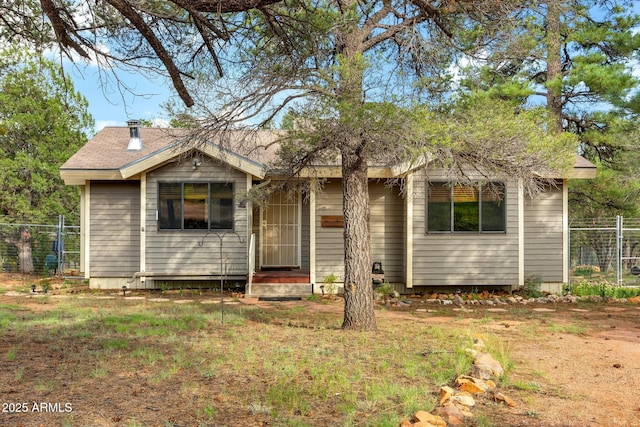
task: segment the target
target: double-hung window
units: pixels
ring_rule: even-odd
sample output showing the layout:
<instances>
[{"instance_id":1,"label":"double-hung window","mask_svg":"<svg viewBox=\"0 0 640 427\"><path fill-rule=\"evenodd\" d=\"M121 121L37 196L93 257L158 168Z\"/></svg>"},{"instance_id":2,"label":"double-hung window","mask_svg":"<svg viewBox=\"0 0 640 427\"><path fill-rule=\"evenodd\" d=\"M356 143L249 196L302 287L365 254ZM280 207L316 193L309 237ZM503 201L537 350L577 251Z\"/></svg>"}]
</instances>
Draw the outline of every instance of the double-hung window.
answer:
<instances>
[{"instance_id":1,"label":"double-hung window","mask_svg":"<svg viewBox=\"0 0 640 427\"><path fill-rule=\"evenodd\" d=\"M233 230L233 199L233 183L204 182L164 183L160 182L158 186L158 229L163 230Z\"/></svg>"},{"instance_id":2,"label":"double-hung window","mask_svg":"<svg viewBox=\"0 0 640 427\"><path fill-rule=\"evenodd\" d=\"M427 183L427 233L473 232L480 233L506 232L505 187L503 182L477 183L469 185L464 185L441 181L432 181Z\"/></svg>"}]
</instances>

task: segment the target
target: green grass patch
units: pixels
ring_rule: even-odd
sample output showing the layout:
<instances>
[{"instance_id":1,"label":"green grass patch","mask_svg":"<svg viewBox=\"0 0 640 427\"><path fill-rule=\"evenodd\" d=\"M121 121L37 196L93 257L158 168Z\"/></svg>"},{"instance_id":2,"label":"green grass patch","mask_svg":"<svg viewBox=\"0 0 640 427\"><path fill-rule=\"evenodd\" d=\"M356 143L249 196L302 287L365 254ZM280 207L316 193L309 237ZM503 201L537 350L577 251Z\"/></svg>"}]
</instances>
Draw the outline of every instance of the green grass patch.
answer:
<instances>
[{"instance_id":1,"label":"green grass patch","mask_svg":"<svg viewBox=\"0 0 640 427\"><path fill-rule=\"evenodd\" d=\"M158 413L148 409L134 413L110 413L110 408L118 406L120 399L144 409L152 397L163 396L163 411L176 410L175 425L225 425L240 414L257 417L270 425L311 425L394 426L417 410L431 411L436 405L435 393L441 385L451 383L457 376L470 370L471 359L464 350L471 347L473 335L488 330L483 322L434 326L416 321L404 322L380 316L376 332L362 333L341 330L342 313L319 312L300 306L273 306L269 308L225 306L225 323L221 322L220 306L201 304L160 304L134 300L81 299L51 300L51 307L34 311L16 305L0 310L0 323L4 332L16 337L28 337L30 346L29 365L17 370L26 344L9 344L2 348L5 363L11 364L5 380L20 382L20 387L53 398L53 392L63 395L67 390L88 389L96 395L107 396L127 383L126 396L111 397L114 406L100 408L107 421L121 425L158 425ZM509 347L499 347L499 340L491 337L486 344L501 355L501 361L508 360ZM74 411L73 425L90 425L96 421L81 411ZM31 366L53 367L32 376ZM332 419L315 419L329 413Z\"/></svg>"},{"instance_id":2,"label":"green grass patch","mask_svg":"<svg viewBox=\"0 0 640 427\"><path fill-rule=\"evenodd\" d=\"M546 326L548 330L555 333L561 333L579 335L585 335L587 331L587 327L581 324L572 323L566 324L550 323Z\"/></svg>"},{"instance_id":3,"label":"green grass patch","mask_svg":"<svg viewBox=\"0 0 640 427\"><path fill-rule=\"evenodd\" d=\"M130 344L128 339L124 338L112 338L110 339L105 339L102 343L102 348L106 350L107 350L116 349L114 350L126 349L128 348Z\"/></svg>"},{"instance_id":4,"label":"green grass patch","mask_svg":"<svg viewBox=\"0 0 640 427\"><path fill-rule=\"evenodd\" d=\"M577 296L589 296L594 295L602 297L615 298L617 299L634 297L640 295L640 287L636 286L629 287L627 286L622 287L606 280L578 280L571 283L571 294Z\"/></svg>"},{"instance_id":5,"label":"green grass patch","mask_svg":"<svg viewBox=\"0 0 640 427\"><path fill-rule=\"evenodd\" d=\"M18 353L18 349L20 349L16 346L11 346L7 351L5 355L5 360L10 361L15 361Z\"/></svg>"},{"instance_id":6,"label":"green grass patch","mask_svg":"<svg viewBox=\"0 0 640 427\"><path fill-rule=\"evenodd\" d=\"M538 393L542 391L540 384L534 381L514 381L511 385L514 389L525 391Z\"/></svg>"}]
</instances>

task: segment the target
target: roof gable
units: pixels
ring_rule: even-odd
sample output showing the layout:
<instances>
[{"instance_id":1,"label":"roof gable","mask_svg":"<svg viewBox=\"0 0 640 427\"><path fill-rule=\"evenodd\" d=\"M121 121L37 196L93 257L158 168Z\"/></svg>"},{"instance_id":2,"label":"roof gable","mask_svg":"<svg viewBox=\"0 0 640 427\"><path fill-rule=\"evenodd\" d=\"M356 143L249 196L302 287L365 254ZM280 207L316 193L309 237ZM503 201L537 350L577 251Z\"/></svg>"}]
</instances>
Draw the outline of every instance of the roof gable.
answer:
<instances>
[{"instance_id":1,"label":"roof gable","mask_svg":"<svg viewBox=\"0 0 640 427\"><path fill-rule=\"evenodd\" d=\"M147 171L188 152L194 149L194 144L179 141L173 144L135 161L120 168L120 172L123 179L128 179L140 173ZM267 169L266 165L261 164L229 150L224 149L218 145L208 142L204 142L197 145L196 150L210 157L225 163L234 168L262 179L265 177Z\"/></svg>"},{"instance_id":2,"label":"roof gable","mask_svg":"<svg viewBox=\"0 0 640 427\"><path fill-rule=\"evenodd\" d=\"M140 130L143 148L139 150L127 150L129 139L129 127L107 127L102 130L60 167L61 176L67 185L82 185L89 180L117 180L130 179L143 172L153 169L170 160L186 153L192 149L196 149L207 155L242 171L260 178L265 176L269 164L275 156L275 149L271 143L277 136L274 132L268 131L251 132L241 131L227 131L229 149L224 148L219 144L206 140L188 140L189 129L144 128Z\"/></svg>"}]
</instances>

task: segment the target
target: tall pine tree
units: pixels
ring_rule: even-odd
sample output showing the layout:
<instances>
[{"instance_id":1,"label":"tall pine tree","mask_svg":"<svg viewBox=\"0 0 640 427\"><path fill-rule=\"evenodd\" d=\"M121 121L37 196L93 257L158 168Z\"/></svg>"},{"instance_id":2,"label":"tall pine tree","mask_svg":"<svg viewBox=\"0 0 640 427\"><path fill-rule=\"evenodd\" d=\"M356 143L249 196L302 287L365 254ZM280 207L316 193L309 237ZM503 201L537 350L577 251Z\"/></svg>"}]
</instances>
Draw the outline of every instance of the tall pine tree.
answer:
<instances>
[{"instance_id":1,"label":"tall pine tree","mask_svg":"<svg viewBox=\"0 0 640 427\"><path fill-rule=\"evenodd\" d=\"M634 11L632 1L542 0L531 2L522 16L521 25L514 26L511 37L504 37L489 50L487 56L475 62L473 66L466 69L463 84L467 89L486 91L496 98L519 100L523 105L545 104L551 114L550 128L571 132L579 138L582 154L597 165L599 170L597 180L571 182L571 212L574 217L594 217L636 213L639 192L638 147L639 82L633 71L640 45L640 18Z\"/></svg>"}]
</instances>

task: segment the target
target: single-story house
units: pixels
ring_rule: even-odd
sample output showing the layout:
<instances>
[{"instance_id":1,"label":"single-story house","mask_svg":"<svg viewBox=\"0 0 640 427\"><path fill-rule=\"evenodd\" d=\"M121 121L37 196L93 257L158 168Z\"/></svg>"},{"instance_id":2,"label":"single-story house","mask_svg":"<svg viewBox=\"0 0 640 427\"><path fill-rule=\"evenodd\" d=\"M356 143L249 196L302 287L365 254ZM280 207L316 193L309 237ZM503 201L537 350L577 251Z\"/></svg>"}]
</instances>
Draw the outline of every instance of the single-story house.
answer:
<instances>
[{"instance_id":1,"label":"single-story house","mask_svg":"<svg viewBox=\"0 0 640 427\"><path fill-rule=\"evenodd\" d=\"M275 152L273 131L248 132L233 129L220 134L226 141L208 140L195 145L185 143L186 129L141 128L137 122L130 122L128 127L105 127L59 169L65 184L81 187L81 270L92 288L154 288L212 282L247 285L247 293L257 293L258 283L296 282L317 294L326 276L335 275L339 283L344 273L341 174L339 167L322 166L298 179L307 181L305 194L274 194L266 206L254 206L244 197L251 188L282 178L269 167ZM546 286L560 286L568 281L569 267L567 179L595 177L595 166L578 156L572 173L533 198L527 198L516 181L494 182L491 189L479 182L473 187L452 186L431 170L427 176L424 168L370 167L371 257L384 272L384 279L406 293L452 287L520 287L528 275L537 275ZM387 184L387 178L398 178L405 190ZM322 190L314 184L322 177Z\"/></svg>"}]
</instances>

